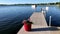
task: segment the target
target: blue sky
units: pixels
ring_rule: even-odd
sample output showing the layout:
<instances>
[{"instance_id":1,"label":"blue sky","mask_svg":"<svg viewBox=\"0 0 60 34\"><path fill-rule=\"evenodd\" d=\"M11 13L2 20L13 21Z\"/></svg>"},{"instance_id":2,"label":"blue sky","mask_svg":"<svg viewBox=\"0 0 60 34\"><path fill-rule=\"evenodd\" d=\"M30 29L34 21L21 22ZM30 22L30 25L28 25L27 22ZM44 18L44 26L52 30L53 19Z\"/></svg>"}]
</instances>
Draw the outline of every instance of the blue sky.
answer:
<instances>
[{"instance_id":1,"label":"blue sky","mask_svg":"<svg viewBox=\"0 0 60 34\"><path fill-rule=\"evenodd\" d=\"M55 2L59 2L60 0L0 0L0 4L13 4L22 3L20 4L29 3L44 3Z\"/></svg>"}]
</instances>

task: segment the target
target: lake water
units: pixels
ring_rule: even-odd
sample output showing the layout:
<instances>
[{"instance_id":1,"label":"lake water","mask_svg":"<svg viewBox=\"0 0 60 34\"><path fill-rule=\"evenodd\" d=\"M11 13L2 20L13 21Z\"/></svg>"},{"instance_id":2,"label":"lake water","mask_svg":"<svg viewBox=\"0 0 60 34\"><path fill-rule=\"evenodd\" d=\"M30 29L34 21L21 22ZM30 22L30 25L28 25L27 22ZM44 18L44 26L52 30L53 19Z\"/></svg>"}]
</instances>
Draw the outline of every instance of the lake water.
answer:
<instances>
[{"instance_id":1,"label":"lake water","mask_svg":"<svg viewBox=\"0 0 60 34\"><path fill-rule=\"evenodd\" d=\"M35 9L34 9L30 6L0 6L0 33L3 34L14 34L18 32L18 31L22 26L22 24L21 24L23 20L25 20L29 18L32 14L32 13L36 11L36 12L40 12L41 10L41 8L45 8L47 6L37 6L35 11ZM52 26L60 26L60 8L56 6L49 6L48 5L49 9L46 14L46 19L48 26L49 24L49 16L52 16L52 23L51 21Z\"/></svg>"}]
</instances>

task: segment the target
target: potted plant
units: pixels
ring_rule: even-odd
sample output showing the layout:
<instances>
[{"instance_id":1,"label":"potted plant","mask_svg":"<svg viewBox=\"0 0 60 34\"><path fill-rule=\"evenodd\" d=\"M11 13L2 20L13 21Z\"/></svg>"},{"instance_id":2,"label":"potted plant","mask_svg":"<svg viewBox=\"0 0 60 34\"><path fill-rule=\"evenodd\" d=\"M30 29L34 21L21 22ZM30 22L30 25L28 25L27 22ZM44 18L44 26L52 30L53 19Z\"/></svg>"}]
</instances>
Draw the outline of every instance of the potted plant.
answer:
<instances>
[{"instance_id":1,"label":"potted plant","mask_svg":"<svg viewBox=\"0 0 60 34\"><path fill-rule=\"evenodd\" d=\"M31 31L32 22L31 22L28 20L24 20L23 24L24 22L24 27L25 31Z\"/></svg>"}]
</instances>

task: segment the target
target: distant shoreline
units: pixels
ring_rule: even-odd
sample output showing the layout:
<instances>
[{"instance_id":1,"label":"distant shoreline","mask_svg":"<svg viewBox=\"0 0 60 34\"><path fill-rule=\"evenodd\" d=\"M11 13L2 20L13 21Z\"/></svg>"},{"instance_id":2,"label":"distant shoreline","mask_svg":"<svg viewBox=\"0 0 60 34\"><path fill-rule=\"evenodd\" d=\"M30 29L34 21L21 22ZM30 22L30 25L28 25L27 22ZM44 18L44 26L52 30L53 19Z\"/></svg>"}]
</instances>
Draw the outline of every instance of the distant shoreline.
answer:
<instances>
[{"instance_id":1,"label":"distant shoreline","mask_svg":"<svg viewBox=\"0 0 60 34\"><path fill-rule=\"evenodd\" d=\"M31 5L60 5L60 2L55 2L57 3L46 3L34 4L9 4L11 5L7 4L0 4L0 6L20 6Z\"/></svg>"}]
</instances>

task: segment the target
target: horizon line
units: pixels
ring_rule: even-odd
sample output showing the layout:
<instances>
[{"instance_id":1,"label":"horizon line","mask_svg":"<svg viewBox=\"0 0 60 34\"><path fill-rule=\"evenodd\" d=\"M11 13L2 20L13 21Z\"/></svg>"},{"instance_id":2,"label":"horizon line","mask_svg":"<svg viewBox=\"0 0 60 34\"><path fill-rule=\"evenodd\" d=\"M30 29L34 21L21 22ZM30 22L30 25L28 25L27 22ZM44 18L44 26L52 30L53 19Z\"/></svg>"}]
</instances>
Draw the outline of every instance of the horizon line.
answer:
<instances>
[{"instance_id":1,"label":"horizon line","mask_svg":"<svg viewBox=\"0 0 60 34\"><path fill-rule=\"evenodd\" d=\"M1 4L38 4L40 3L0 3ZM40 4L43 3L48 3L46 2L41 2ZM57 3L55 2L47 2L50 3Z\"/></svg>"}]
</instances>

